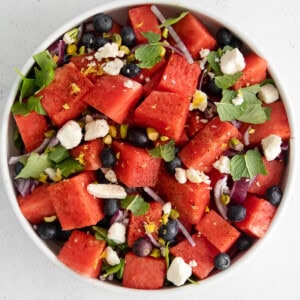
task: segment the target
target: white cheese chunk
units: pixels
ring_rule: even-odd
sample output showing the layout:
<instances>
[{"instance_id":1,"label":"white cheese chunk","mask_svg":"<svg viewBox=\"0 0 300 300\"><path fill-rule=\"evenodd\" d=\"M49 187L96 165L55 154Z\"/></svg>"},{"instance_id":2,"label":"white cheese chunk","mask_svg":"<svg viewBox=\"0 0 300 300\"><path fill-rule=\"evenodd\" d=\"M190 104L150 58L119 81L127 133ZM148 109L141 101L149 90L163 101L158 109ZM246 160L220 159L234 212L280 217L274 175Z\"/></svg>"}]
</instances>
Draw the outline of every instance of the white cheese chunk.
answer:
<instances>
[{"instance_id":1,"label":"white cheese chunk","mask_svg":"<svg viewBox=\"0 0 300 300\"><path fill-rule=\"evenodd\" d=\"M103 69L104 72L110 75L116 75L120 74L120 71L124 64L125 63L121 60L117 58L104 64Z\"/></svg>"},{"instance_id":2,"label":"white cheese chunk","mask_svg":"<svg viewBox=\"0 0 300 300\"><path fill-rule=\"evenodd\" d=\"M231 49L233 50L228 51L221 57L220 64L221 71L225 74L233 74L237 72L242 71L245 67L246 66L243 54L240 52L238 48Z\"/></svg>"},{"instance_id":3,"label":"white cheese chunk","mask_svg":"<svg viewBox=\"0 0 300 300\"><path fill-rule=\"evenodd\" d=\"M263 139L262 140L261 142L264 155L267 161L271 161L275 159L280 153L281 151L281 147L280 147L282 142L281 137L276 135L269 135L269 136Z\"/></svg>"},{"instance_id":4,"label":"white cheese chunk","mask_svg":"<svg viewBox=\"0 0 300 300\"><path fill-rule=\"evenodd\" d=\"M106 136L109 132L109 126L106 120L102 119L98 119L100 120L89 121L91 122L86 123L85 127L85 131L84 140L86 141L90 141L95 139L98 138Z\"/></svg>"},{"instance_id":5,"label":"white cheese chunk","mask_svg":"<svg viewBox=\"0 0 300 300\"><path fill-rule=\"evenodd\" d=\"M115 251L109 246L107 247L106 248L104 252L105 258L105 259L108 264L112 266L117 265L120 263L120 259L116 251Z\"/></svg>"},{"instance_id":6,"label":"white cheese chunk","mask_svg":"<svg viewBox=\"0 0 300 300\"><path fill-rule=\"evenodd\" d=\"M72 44L76 41L70 36L69 32L68 32L64 34L63 39L64 43L68 45Z\"/></svg>"},{"instance_id":7,"label":"white cheese chunk","mask_svg":"<svg viewBox=\"0 0 300 300\"><path fill-rule=\"evenodd\" d=\"M274 102L278 100L279 98L279 93L276 87L272 84L266 84L261 87L259 92L258 94L258 98L264 102L264 103L269 104Z\"/></svg>"},{"instance_id":8,"label":"white cheese chunk","mask_svg":"<svg viewBox=\"0 0 300 300\"><path fill-rule=\"evenodd\" d=\"M210 184L210 180L208 176L204 173L199 171L192 168L190 168L186 170L186 174L187 178L190 182L197 183L202 183Z\"/></svg>"},{"instance_id":9,"label":"white cheese chunk","mask_svg":"<svg viewBox=\"0 0 300 300\"><path fill-rule=\"evenodd\" d=\"M175 168L175 177L178 182L182 184L186 183L187 179L185 170L182 168Z\"/></svg>"},{"instance_id":10,"label":"white cheese chunk","mask_svg":"<svg viewBox=\"0 0 300 300\"><path fill-rule=\"evenodd\" d=\"M200 90L196 90L193 96L192 101L190 104L189 109L191 111L197 109L203 112L206 110L208 103L207 98L208 100L207 94L203 92Z\"/></svg>"},{"instance_id":11,"label":"white cheese chunk","mask_svg":"<svg viewBox=\"0 0 300 300\"><path fill-rule=\"evenodd\" d=\"M61 145L67 149L71 149L79 145L83 136L81 127L78 123L72 120L71 120L66 123L59 129L57 133L57 137L61 144Z\"/></svg>"},{"instance_id":12,"label":"white cheese chunk","mask_svg":"<svg viewBox=\"0 0 300 300\"><path fill-rule=\"evenodd\" d=\"M170 202L167 202L163 205L162 209L165 215L166 214L170 214L172 207L171 203Z\"/></svg>"},{"instance_id":13,"label":"white cheese chunk","mask_svg":"<svg viewBox=\"0 0 300 300\"><path fill-rule=\"evenodd\" d=\"M99 61L106 58L113 58L117 57L119 53L119 49L118 44L114 43L106 43L103 47L99 48L95 54L94 55L95 58Z\"/></svg>"},{"instance_id":14,"label":"white cheese chunk","mask_svg":"<svg viewBox=\"0 0 300 300\"><path fill-rule=\"evenodd\" d=\"M116 222L112 224L108 230L107 238L110 240L114 241L115 243L120 244L125 243L126 239L126 227L122 223Z\"/></svg>"},{"instance_id":15,"label":"white cheese chunk","mask_svg":"<svg viewBox=\"0 0 300 300\"><path fill-rule=\"evenodd\" d=\"M114 184L96 184L92 183L87 186L87 190L89 193L95 197L105 199L114 198L118 199L122 199L126 198L127 194L125 190L122 186Z\"/></svg>"},{"instance_id":16,"label":"white cheese chunk","mask_svg":"<svg viewBox=\"0 0 300 300\"><path fill-rule=\"evenodd\" d=\"M241 105L244 101L244 99L242 95L240 94L239 94L234 98L232 99L232 103L236 106L237 106Z\"/></svg>"},{"instance_id":17,"label":"white cheese chunk","mask_svg":"<svg viewBox=\"0 0 300 300\"><path fill-rule=\"evenodd\" d=\"M226 156L221 156L218 160L213 163L213 167L219 171L221 173L226 174L230 174L230 158Z\"/></svg>"},{"instance_id":18,"label":"white cheese chunk","mask_svg":"<svg viewBox=\"0 0 300 300\"><path fill-rule=\"evenodd\" d=\"M115 173L112 169L110 169L105 173L105 177L109 182L113 183L117 183L117 177Z\"/></svg>"},{"instance_id":19,"label":"white cheese chunk","mask_svg":"<svg viewBox=\"0 0 300 300\"><path fill-rule=\"evenodd\" d=\"M189 264L185 263L183 259L180 257L175 257L172 262L167 272L167 279L174 284L174 285L179 286L183 285L186 281L192 274L192 268Z\"/></svg>"}]
</instances>

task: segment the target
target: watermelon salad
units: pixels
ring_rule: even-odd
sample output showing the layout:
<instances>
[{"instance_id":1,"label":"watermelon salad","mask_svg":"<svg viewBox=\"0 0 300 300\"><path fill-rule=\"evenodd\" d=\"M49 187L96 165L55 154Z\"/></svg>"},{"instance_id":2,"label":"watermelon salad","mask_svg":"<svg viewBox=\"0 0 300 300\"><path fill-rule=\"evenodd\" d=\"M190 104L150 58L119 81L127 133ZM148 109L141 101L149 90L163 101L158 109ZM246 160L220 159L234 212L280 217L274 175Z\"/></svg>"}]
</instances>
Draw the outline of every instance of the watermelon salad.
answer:
<instances>
[{"instance_id":1,"label":"watermelon salad","mask_svg":"<svg viewBox=\"0 0 300 300\"><path fill-rule=\"evenodd\" d=\"M229 29L219 27L213 34L200 19L188 10L167 19L156 5L143 5L128 9L127 24L120 24L108 14L100 13L67 32L47 49L34 55L34 65L27 75L20 74L22 78L17 99L12 107L12 114L16 125L13 138L20 155L9 159L20 209L42 240L58 245L57 258L74 271L87 277L116 282L125 287L139 289L157 289L167 286L179 286L200 281L229 267L236 256L250 248L253 243L265 235L280 203L282 196L282 180L286 166L289 146L290 130L285 110L275 83L268 73L266 60L247 48Z\"/></svg>"}]
</instances>

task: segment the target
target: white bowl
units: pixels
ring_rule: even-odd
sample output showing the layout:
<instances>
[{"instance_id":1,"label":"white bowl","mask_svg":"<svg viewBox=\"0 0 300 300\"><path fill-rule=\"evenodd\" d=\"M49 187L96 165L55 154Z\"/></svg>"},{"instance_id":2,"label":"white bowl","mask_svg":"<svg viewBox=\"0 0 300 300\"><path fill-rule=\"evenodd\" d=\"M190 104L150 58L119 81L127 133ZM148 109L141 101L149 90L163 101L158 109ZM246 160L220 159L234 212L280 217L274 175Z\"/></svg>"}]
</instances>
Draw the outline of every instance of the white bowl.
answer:
<instances>
[{"instance_id":1,"label":"white bowl","mask_svg":"<svg viewBox=\"0 0 300 300\"><path fill-rule=\"evenodd\" d=\"M11 107L16 97L20 80L18 79L14 84L9 95L4 108L3 117L1 124L1 145L3 145L0 158L2 179L6 189L7 199L10 203L13 210L20 225L33 242L49 259L52 263L65 270L73 279L84 281L101 289L115 293L121 293L125 295L138 297L143 295L144 291L125 288L114 284L94 279L89 279L81 276L72 271L57 259L54 253L52 245L47 245L44 241L39 238L21 212L18 205L15 192L12 181L11 171L7 164L8 158L17 153L13 145L12 136L14 124L11 114ZM294 118L291 109L292 105L283 87L281 86L279 72L272 67L272 62L268 61L268 70L271 76L274 80L280 92L281 98L284 103L291 129L291 134L289 154L289 164L286 169L283 198L269 229L265 237L259 240L244 254L235 258L231 267L225 272L220 272L213 275L202 281L200 285L188 285L180 287L168 288L164 288L160 290L150 290L146 292L155 296L167 297L174 293L181 293L191 289L203 289L207 286L221 281L223 276L233 273L237 274L243 271L243 263L247 259L251 259L255 264L255 259L254 255L259 255L265 241L274 231L283 215L295 179L296 169L297 151L296 143L294 139L296 127ZM204 21L212 33L215 33L217 27L223 26L229 29L246 44L249 48L259 55L267 59L267 55L262 51L262 47L255 44L255 41L240 30L235 27L233 23L214 15L211 11L207 11L195 1L182 0L174 1L161 0L150 2L159 6L165 16L185 10L189 10ZM66 32L78 25L90 17L100 12L106 12L122 24L126 21L126 13L124 13L127 8L143 4L150 3L143 0L117 0L94 8L83 13L68 22L57 30L44 41L34 52L34 54L39 52L45 49ZM33 64L32 55L21 70L22 74L27 74Z\"/></svg>"}]
</instances>

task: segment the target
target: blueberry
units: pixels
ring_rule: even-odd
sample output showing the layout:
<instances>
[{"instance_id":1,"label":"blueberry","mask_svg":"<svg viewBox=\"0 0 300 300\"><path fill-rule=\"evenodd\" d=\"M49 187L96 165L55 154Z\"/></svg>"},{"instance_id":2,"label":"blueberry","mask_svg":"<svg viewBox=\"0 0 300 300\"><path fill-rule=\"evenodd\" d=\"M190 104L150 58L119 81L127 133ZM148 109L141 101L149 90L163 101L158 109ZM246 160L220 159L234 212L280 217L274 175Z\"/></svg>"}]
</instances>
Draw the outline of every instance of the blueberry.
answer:
<instances>
[{"instance_id":1,"label":"blueberry","mask_svg":"<svg viewBox=\"0 0 300 300\"><path fill-rule=\"evenodd\" d=\"M180 168L182 165L181 159L177 157L175 157L172 161L168 162L165 163L165 167L168 173L171 173L169 174L173 175L175 174L175 170L176 168Z\"/></svg>"},{"instance_id":2,"label":"blueberry","mask_svg":"<svg viewBox=\"0 0 300 300\"><path fill-rule=\"evenodd\" d=\"M104 214L107 216L112 216L119 210L120 204L119 200L117 199L112 198L110 199L105 199L104 204Z\"/></svg>"},{"instance_id":3,"label":"blueberry","mask_svg":"<svg viewBox=\"0 0 300 300\"><path fill-rule=\"evenodd\" d=\"M111 167L115 164L116 160L115 154L114 153L111 148L104 148L101 153L100 157L101 159L102 167L106 168L110 168Z\"/></svg>"},{"instance_id":4,"label":"blueberry","mask_svg":"<svg viewBox=\"0 0 300 300\"><path fill-rule=\"evenodd\" d=\"M240 236L236 242L236 248L241 251L242 251L246 250L250 248L253 242L252 238L250 236L246 235L241 235L243 236Z\"/></svg>"},{"instance_id":5,"label":"blueberry","mask_svg":"<svg viewBox=\"0 0 300 300\"><path fill-rule=\"evenodd\" d=\"M128 47L134 46L136 42L136 37L132 27L126 25L122 27L121 32L122 41L123 45L127 46Z\"/></svg>"},{"instance_id":6,"label":"blueberry","mask_svg":"<svg viewBox=\"0 0 300 300\"><path fill-rule=\"evenodd\" d=\"M207 84L206 87L207 92L215 96L221 97L222 95L222 89L217 86L214 79L210 79Z\"/></svg>"},{"instance_id":7,"label":"blueberry","mask_svg":"<svg viewBox=\"0 0 300 300\"><path fill-rule=\"evenodd\" d=\"M244 220L246 216L246 208L241 205L234 205L229 207L227 213L227 217L230 221L237 222Z\"/></svg>"},{"instance_id":8,"label":"blueberry","mask_svg":"<svg viewBox=\"0 0 300 300\"><path fill-rule=\"evenodd\" d=\"M219 270L225 270L230 266L231 262L230 256L228 254L224 253L219 253L214 259L214 263L215 267Z\"/></svg>"},{"instance_id":9,"label":"blueberry","mask_svg":"<svg viewBox=\"0 0 300 300\"><path fill-rule=\"evenodd\" d=\"M37 225L37 233L42 239L47 240L51 240L55 238L57 233L58 226L57 226L56 222L43 222Z\"/></svg>"},{"instance_id":10,"label":"blueberry","mask_svg":"<svg viewBox=\"0 0 300 300\"><path fill-rule=\"evenodd\" d=\"M110 31L113 25L113 21L111 17L110 16L103 13L98 13L100 14L95 15L93 19L93 25L95 30L100 33L104 33Z\"/></svg>"},{"instance_id":11,"label":"blueberry","mask_svg":"<svg viewBox=\"0 0 300 300\"><path fill-rule=\"evenodd\" d=\"M14 166L15 175L18 175L24 167L24 163L23 165L19 160Z\"/></svg>"},{"instance_id":12,"label":"blueberry","mask_svg":"<svg viewBox=\"0 0 300 300\"><path fill-rule=\"evenodd\" d=\"M93 45L94 50L96 50L96 51L100 48L102 47L109 42L109 40L101 36L98 36L94 38Z\"/></svg>"},{"instance_id":13,"label":"blueberry","mask_svg":"<svg viewBox=\"0 0 300 300\"><path fill-rule=\"evenodd\" d=\"M129 63L125 65L121 68L121 74L127 77L132 78L138 76L141 70L136 64L132 63Z\"/></svg>"},{"instance_id":14,"label":"blueberry","mask_svg":"<svg viewBox=\"0 0 300 300\"><path fill-rule=\"evenodd\" d=\"M160 238L161 237L165 242L171 241L175 238L178 233L178 224L176 220L170 220L165 224L161 225L158 233Z\"/></svg>"},{"instance_id":15,"label":"blueberry","mask_svg":"<svg viewBox=\"0 0 300 300\"><path fill-rule=\"evenodd\" d=\"M108 229L111 225L111 217L109 216L105 216L104 218L99 221L96 225L97 226Z\"/></svg>"},{"instance_id":16,"label":"blueberry","mask_svg":"<svg viewBox=\"0 0 300 300\"><path fill-rule=\"evenodd\" d=\"M94 34L90 33L86 33L82 35L81 41L83 45L87 48L91 49L93 48L94 38L95 38Z\"/></svg>"},{"instance_id":17,"label":"blueberry","mask_svg":"<svg viewBox=\"0 0 300 300\"><path fill-rule=\"evenodd\" d=\"M266 200L270 202L273 206L278 206L280 204L282 197L282 192L279 186L275 185L274 185L267 189L266 194Z\"/></svg>"},{"instance_id":18,"label":"blueberry","mask_svg":"<svg viewBox=\"0 0 300 300\"><path fill-rule=\"evenodd\" d=\"M131 127L133 128L129 128L127 133L128 141L135 146L140 147L147 147L150 143L150 141L145 130L146 129L135 127Z\"/></svg>"},{"instance_id":19,"label":"blueberry","mask_svg":"<svg viewBox=\"0 0 300 300\"><path fill-rule=\"evenodd\" d=\"M225 28L222 28L218 30L216 34L216 39L218 43L221 47L223 47L227 45L230 45L231 42L233 37L231 32Z\"/></svg>"},{"instance_id":20,"label":"blueberry","mask_svg":"<svg viewBox=\"0 0 300 300\"><path fill-rule=\"evenodd\" d=\"M243 44L241 40L235 37L233 37L230 43L230 46L234 47L232 48L236 48L240 49L241 48Z\"/></svg>"},{"instance_id":21,"label":"blueberry","mask_svg":"<svg viewBox=\"0 0 300 300\"><path fill-rule=\"evenodd\" d=\"M144 257L149 255L151 253L152 249L152 245L150 241L151 240L149 240L145 238L141 237L136 240L135 241L132 247L132 252L133 250L134 254L140 257Z\"/></svg>"}]
</instances>

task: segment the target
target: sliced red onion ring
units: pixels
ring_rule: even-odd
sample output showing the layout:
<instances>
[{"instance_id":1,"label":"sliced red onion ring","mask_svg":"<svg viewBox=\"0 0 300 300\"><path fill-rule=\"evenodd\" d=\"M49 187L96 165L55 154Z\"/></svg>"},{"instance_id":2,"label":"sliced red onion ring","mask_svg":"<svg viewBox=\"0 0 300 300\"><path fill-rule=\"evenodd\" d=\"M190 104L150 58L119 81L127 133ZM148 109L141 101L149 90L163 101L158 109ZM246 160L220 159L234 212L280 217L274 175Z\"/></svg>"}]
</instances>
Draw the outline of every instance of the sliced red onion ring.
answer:
<instances>
[{"instance_id":1,"label":"sliced red onion ring","mask_svg":"<svg viewBox=\"0 0 300 300\"><path fill-rule=\"evenodd\" d=\"M51 54L52 55L57 55L58 57L57 65L59 66L63 63L64 59L64 55L66 46L65 42L61 39L56 42L49 47L48 50Z\"/></svg>"},{"instance_id":2,"label":"sliced red onion ring","mask_svg":"<svg viewBox=\"0 0 300 300\"><path fill-rule=\"evenodd\" d=\"M147 232L146 233L147 236L151 242L155 247L159 248L162 246L157 242L159 241L156 241L152 234Z\"/></svg>"},{"instance_id":3,"label":"sliced red onion ring","mask_svg":"<svg viewBox=\"0 0 300 300\"><path fill-rule=\"evenodd\" d=\"M37 185L38 185L38 181L33 179L29 179L17 178L14 183L16 188L20 194L24 197L32 192Z\"/></svg>"},{"instance_id":4,"label":"sliced red onion ring","mask_svg":"<svg viewBox=\"0 0 300 300\"><path fill-rule=\"evenodd\" d=\"M179 229L189 242L193 248L196 245L192 237L182 223L177 219L176 219L178 226Z\"/></svg>"},{"instance_id":5,"label":"sliced red onion ring","mask_svg":"<svg viewBox=\"0 0 300 300\"><path fill-rule=\"evenodd\" d=\"M240 128L241 124L242 123L236 120L232 120L231 123L232 125L238 129Z\"/></svg>"},{"instance_id":6,"label":"sliced red onion ring","mask_svg":"<svg viewBox=\"0 0 300 300\"><path fill-rule=\"evenodd\" d=\"M50 141L48 145L50 147L54 147L59 144L59 141L57 137L55 137L57 136L53 137Z\"/></svg>"},{"instance_id":7,"label":"sliced red onion ring","mask_svg":"<svg viewBox=\"0 0 300 300\"><path fill-rule=\"evenodd\" d=\"M282 151L287 151L289 148L289 143L285 141L284 140L281 144L281 146L280 146Z\"/></svg>"},{"instance_id":8,"label":"sliced red onion ring","mask_svg":"<svg viewBox=\"0 0 300 300\"><path fill-rule=\"evenodd\" d=\"M144 187L143 190L157 202L160 202L161 204L165 204L165 203L159 195L152 189L148 187Z\"/></svg>"},{"instance_id":9,"label":"sliced red onion ring","mask_svg":"<svg viewBox=\"0 0 300 300\"><path fill-rule=\"evenodd\" d=\"M221 198L222 194L228 189L227 185L227 181L228 177L226 174L225 176L217 181L214 188L214 195L215 203L219 212L226 221L227 219L227 206L222 203Z\"/></svg>"},{"instance_id":10,"label":"sliced red onion ring","mask_svg":"<svg viewBox=\"0 0 300 300\"><path fill-rule=\"evenodd\" d=\"M163 46L169 49L182 56L185 57L183 53L176 47L169 44L168 42L164 41L163 44Z\"/></svg>"},{"instance_id":11,"label":"sliced red onion ring","mask_svg":"<svg viewBox=\"0 0 300 300\"><path fill-rule=\"evenodd\" d=\"M250 144L250 138L249 133L250 135L249 131L251 128L251 126L249 126L246 130L243 137L244 139L244 145L247 146Z\"/></svg>"},{"instance_id":12,"label":"sliced red onion ring","mask_svg":"<svg viewBox=\"0 0 300 300\"><path fill-rule=\"evenodd\" d=\"M242 178L239 180L234 182L233 186L232 187L230 195L231 203L236 204L243 204L246 198L248 189L250 185L253 181L250 181L250 179Z\"/></svg>"},{"instance_id":13,"label":"sliced red onion ring","mask_svg":"<svg viewBox=\"0 0 300 300\"><path fill-rule=\"evenodd\" d=\"M112 217L110 221L110 225L111 225L117 222L121 222L123 220L124 216L124 214L122 210L117 210L115 214Z\"/></svg>"},{"instance_id":14,"label":"sliced red onion ring","mask_svg":"<svg viewBox=\"0 0 300 300\"><path fill-rule=\"evenodd\" d=\"M170 34L174 40L179 50L183 53L189 64L192 64L194 61L190 53L181 39L173 28L172 26L167 26L168 30ZM151 7L151 11L154 13L161 23L164 23L166 20L156 5L152 5Z\"/></svg>"}]
</instances>

